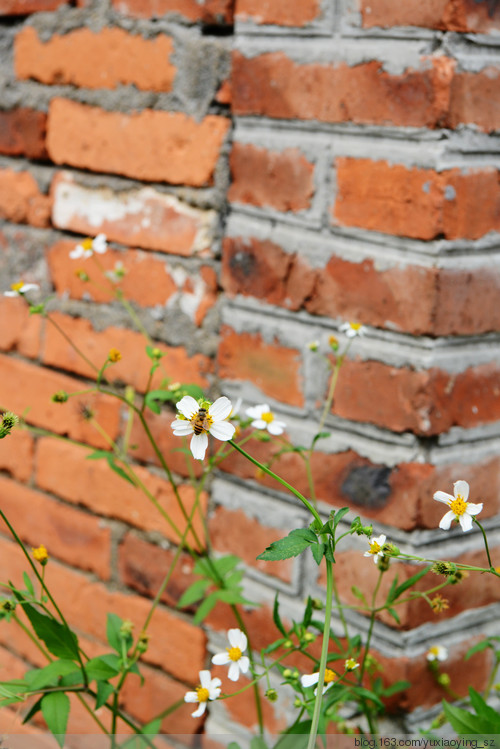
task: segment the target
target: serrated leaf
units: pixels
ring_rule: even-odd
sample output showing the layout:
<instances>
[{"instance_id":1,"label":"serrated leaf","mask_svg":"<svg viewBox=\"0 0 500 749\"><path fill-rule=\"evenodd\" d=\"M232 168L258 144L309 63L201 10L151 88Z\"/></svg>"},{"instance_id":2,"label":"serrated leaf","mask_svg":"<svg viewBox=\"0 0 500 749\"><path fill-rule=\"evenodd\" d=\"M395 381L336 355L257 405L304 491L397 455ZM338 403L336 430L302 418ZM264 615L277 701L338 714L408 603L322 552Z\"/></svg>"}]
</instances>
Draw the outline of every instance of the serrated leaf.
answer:
<instances>
[{"instance_id":1,"label":"serrated leaf","mask_svg":"<svg viewBox=\"0 0 500 749\"><path fill-rule=\"evenodd\" d=\"M110 696L115 692L114 687L106 681L97 681L96 698L95 710L97 710L105 704Z\"/></svg>"},{"instance_id":2,"label":"serrated leaf","mask_svg":"<svg viewBox=\"0 0 500 749\"><path fill-rule=\"evenodd\" d=\"M77 660L79 651L77 638L75 634L53 618L41 613L30 604L24 603L23 608L36 634L45 644L50 653L59 658Z\"/></svg>"},{"instance_id":3,"label":"serrated leaf","mask_svg":"<svg viewBox=\"0 0 500 749\"><path fill-rule=\"evenodd\" d=\"M228 555L218 558L212 562L220 575L224 577L239 564L241 560L238 556L234 555Z\"/></svg>"},{"instance_id":4,"label":"serrated leaf","mask_svg":"<svg viewBox=\"0 0 500 749\"><path fill-rule=\"evenodd\" d=\"M470 648L466 653L463 660L468 660L471 656L488 648L492 648L493 647L490 641L490 638L486 638L480 642Z\"/></svg>"},{"instance_id":5,"label":"serrated leaf","mask_svg":"<svg viewBox=\"0 0 500 749\"><path fill-rule=\"evenodd\" d=\"M177 604L177 608L184 608L202 599L205 595L207 588L212 584L211 580L201 579L202 580L195 581L183 594Z\"/></svg>"},{"instance_id":6,"label":"serrated leaf","mask_svg":"<svg viewBox=\"0 0 500 749\"><path fill-rule=\"evenodd\" d=\"M319 566L323 558L326 548L326 544L322 543L317 543L315 544L311 544L310 547L313 557L317 565Z\"/></svg>"},{"instance_id":7,"label":"serrated leaf","mask_svg":"<svg viewBox=\"0 0 500 749\"><path fill-rule=\"evenodd\" d=\"M287 537L274 542L261 554L256 559L268 561L277 561L297 556L301 553L312 543L317 543L317 535L308 529L297 529L290 532Z\"/></svg>"},{"instance_id":8,"label":"serrated leaf","mask_svg":"<svg viewBox=\"0 0 500 749\"><path fill-rule=\"evenodd\" d=\"M44 696L41 701L41 708L43 716L51 732L61 748L64 747L65 736L70 708L70 702L68 696L62 692L53 692Z\"/></svg>"},{"instance_id":9,"label":"serrated leaf","mask_svg":"<svg viewBox=\"0 0 500 749\"><path fill-rule=\"evenodd\" d=\"M285 638L288 635L284 627L279 614L279 605L278 594L276 593L274 601L273 610L273 620L277 628Z\"/></svg>"},{"instance_id":10,"label":"serrated leaf","mask_svg":"<svg viewBox=\"0 0 500 749\"><path fill-rule=\"evenodd\" d=\"M500 715L496 710L489 706L480 694L470 686L469 689L469 694L471 703L479 717L488 720L494 728L490 733L500 733Z\"/></svg>"}]
</instances>

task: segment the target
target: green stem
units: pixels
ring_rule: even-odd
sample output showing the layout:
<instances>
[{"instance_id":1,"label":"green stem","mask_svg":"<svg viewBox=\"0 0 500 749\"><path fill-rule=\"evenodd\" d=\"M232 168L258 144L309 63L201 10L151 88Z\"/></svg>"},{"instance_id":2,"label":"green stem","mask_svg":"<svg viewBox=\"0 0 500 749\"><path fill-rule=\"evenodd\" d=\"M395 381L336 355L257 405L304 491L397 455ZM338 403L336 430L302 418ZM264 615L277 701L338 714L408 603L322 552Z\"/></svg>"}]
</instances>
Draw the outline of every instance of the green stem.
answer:
<instances>
[{"instance_id":1,"label":"green stem","mask_svg":"<svg viewBox=\"0 0 500 749\"><path fill-rule=\"evenodd\" d=\"M97 373L100 372L99 368L83 353L74 342L70 336L61 328L59 324L54 321L52 317L47 314L45 317L58 331L62 336L70 345L75 351L87 364L87 365Z\"/></svg>"},{"instance_id":2,"label":"green stem","mask_svg":"<svg viewBox=\"0 0 500 749\"><path fill-rule=\"evenodd\" d=\"M361 684L364 674L366 666L367 657L370 645L377 611L375 605L376 599L380 586L384 572L379 570L379 575L372 597L372 608L369 627L366 640L365 651L359 674L359 683Z\"/></svg>"},{"instance_id":3,"label":"green stem","mask_svg":"<svg viewBox=\"0 0 500 749\"><path fill-rule=\"evenodd\" d=\"M311 728L307 745L307 749L312 749L315 745L318 729L321 707L323 690L329 644L332 608L333 574L332 562L325 558L326 566L326 592L325 615L325 622L319 668L318 684L313 713Z\"/></svg>"},{"instance_id":4,"label":"green stem","mask_svg":"<svg viewBox=\"0 0 500 749\"><path fill-rule=\"evenodd\" d=\"M473 519L480 529L482 533L485 546L485 549L490 569L490 571L493 567L490 554L489 547L486 534L484 529L481 523L474 517Z\"/></svg>"}]
</instances>

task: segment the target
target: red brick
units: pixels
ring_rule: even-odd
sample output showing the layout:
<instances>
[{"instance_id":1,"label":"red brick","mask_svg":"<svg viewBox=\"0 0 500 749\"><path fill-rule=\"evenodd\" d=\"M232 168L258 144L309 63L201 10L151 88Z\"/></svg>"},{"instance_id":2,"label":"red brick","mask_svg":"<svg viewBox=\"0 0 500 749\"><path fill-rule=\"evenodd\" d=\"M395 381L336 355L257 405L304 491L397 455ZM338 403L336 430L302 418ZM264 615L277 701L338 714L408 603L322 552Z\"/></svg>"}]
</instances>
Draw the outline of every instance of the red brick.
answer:
<instances>
[{"instance_id":1,"label":"red brick","mask_svg":"<svg viewBox=\"0 0 500 749\"><path fill-rule=\"evenodd\" d=\"M470 170L462 173L457 168L439 173L431 169L411 168L401 165L390 165L386 162L366 159L338 158L336 162L337 174L337 195L333 211L335 222L344 226L353 226L398 235L427 240L443 235L446 239L462 238L477 239L490 231L498 230L500 223L500 195L498 171L493 168Z\"/></svg>"},{"instance_id":2,"label":"red brick","mask_svg":"<svg viewBox=\"0 0 500 749\"><path fill-rule=\"evenodd\" d=\"M15 428L8 437L2 440L0 454L0 470L8 472L14 478L20 481L26 482L30 478L33 468L34 441L28 431L19 428Z\"/></svg>"},{"instance_id":3,"label":"red brick","mask_svg":"<svg viewBox=\"0 0 500 749\"><path fill-rule=\"evenodd\" d=\"M160 33L153 39L145 39L138 35L130 34L119 28L104 28L97 34L86 28L80 28L63 35L54 35L50 40L43 42L33 27L26 27L16 35L14 51L15 75L20 79L33 79L46 84L71 85L93 89L114 88L120 85L134 84L138 89L167 92L172 89L176 68L169 62L173 51L172 38Z\"/></svg>"},{"instance_id":4,"label":"red brick","mask_svg":"<svg viewBox=\"0 0 500 749\"><path fill-rule=\"evenodd\" d=\"M338 416L356 421L365 421L399 432L410 431L423 435L431 435L446 432L453 426L468 428L494 422L500 418L500 401L495 397L499 391L499 370L495 363L479 365L454 374L435 368L425 371L416 371L405 367L397 368L374 361L359 362L345 359L335 396L334 412ZM368 381L371 387L366 387Z\"/></svg>"},{"instance_id":5,"label":"red brick","mask_svg":"<svg viewBox=\"0 0 500 749\"><path fill-rule=\"evenodd\" d=\"M404 4L395 0L378 0L374 3L369 0L361 0L362 25L366 28L377 26L387 27L398 26L415 26L453 31L465 32L469 31L482 33L499 28L500 21L498 7L489 15L488 10L491 3L483 2L479 3L474 0L405 0Z\"/></svg>"},{"instance_id":6,"label":"red brick","mask_svg":"<svg viewBox=\"0 0 500 749\"><path fill-rule=\"evenodd\" d=\"M449 123L450 127L455 128L460 124L473 123L486 132L490 132L500 129L500 75L498 69L491 67L487 67L477 73L458 73L454 76L451 86Z\"/></svg>"},{"instance_id":7,"label":"red brick","mask_svg":"<svg viewBox=\"0 0 500 749\"><path fill-rule=\"evenodd\" d=\"M82 387L81 381L51 371L7 356L0 356L0 403L9 410L22 414L28 423L59 434L64 434L77 441L85 442L96 447L105 447L109 444L81 414L82 407L91 408L96 420L114 441L118 435L120 414L120 404L115 398L102 394L89 394L76 399L71 399L67 404L56 404L51 401L52 394L64 389L68 393L80 391Z\"/></svg>"},{"instance_id":8,"label":"red brick","mask_svg":"<svg viewBox=\"0 0 500 749\"><path fill-rule=\"evenodd\" d=\"M262 115L277 118L315 120L326 122L348 122L421 127L437 127L447 111L450 81L454 65L453 61L445 57L424 59L420 70L408 69L401 75L386 74L380 62L372 61L351 67L345 64L297 64L280 52L266 53L249 59L235 51L233 58L232 90L233 112L238 115Z\"/></svg>"},{"instance_id":9,"label":"red brick","mask_svg":"<svg viewBox=\"0 0 500 749\"><path fill-rule=\"evenodd\" d=\"M50 316L65 333L73 340L77 340L80 349L99 369L105 361L111 348L116 348L122 353L122 359L106 369L105 376L110 381L121 381L132 385L140 391L145 392L152 363L145 351L146 342L142 334L122 328L109 327L101 332L95 331L90 321L84 318L74 318L54 311ZM210 361L200 354L189 357L183 348L168 347L159 343L158 348L167 355L164 360L169 363L158 368L153 380L153 387L160 385L161 380L168 376L171 380L195 383L201 386L209 386L205 375L210 371ZM69 343L54 326L48 324L44 344L43 361L47 364L96 379L96 373L75 351Z\"/></svg>"},{"instance_id":10,"label":"red brick","mask_svg":"<svg viewBox=\"0 0 500 749\"><path fill-rule=\"evenodd\" d=\"M14 297L0 297L0 318L8 321L8 325L0 326L0 351L14 351L33 359L39 355L40 347L40 339L42 327L42 320L40 315L29 315L29 305L22 299Z\"/></svg>"},{"instance_id":11,"label":"red brick","mask_svg":"<svg viewBox=\"0 0 500 749\"><path fill-rule=\"evenodd\" d=\"M111 530L101 525L99 519L56 501L40 493L19 485L11 480L0 477L0 492L2 509L22 540L34 548L42 544L47 548L50 556L82 569L96 573L101 579L110 579L111 547ZM8 534L8 529L3 525L3 533Z\"/></svg>"},{"instance_id":12,"label":"red brick","mask_svg":"<svg viewBox=\"0 0 500 749\"><path fill-rule=\"evenodd\" d=\"M21 107L12 110L0 111L0 153L12 156L24 156L35 159L43 159L47 158L45 146L46 124L47 117L45 113L29 108Z\"/></svg>"},{"instance_id":13,"label":"red brick","mask_svg":"<svg viewBox=\"0 0 500 749\"><path fill-rule=\"evenodd\" d=\"M205 23L231 23L233 12L233 0L112 0L112 6L119 12L141 18L159 17L170 14L181 15L191 21L201 21Z\"/></svg>"},{"instance_id":14,"label":"red brick","mask_svg":"<svg viewBox=\"0 0 500 749\"><path fill-rule=\"evenodd\" d=\"M286 560L275 562L267 562L256 559L270 544L286 535L288 531L267 527L254 518L248 516L242 510L232 511L219 506L210 518L209 527L210 537L214 548L218 553L238 555L246 564L266 574L273 576L287 583L292 581L292 560Z\"/></svg>"},{"instance_id":15,"label":"red brick","mask_svg":"<svg viewBox=\"0 0 500 749\"><path fill-rule=\"evenodd\" d=\"M99 172L109 172L147 181L166 182L200 187L211 183L222 145L230 126L229 120L210 114L199 123L182 113L147 110L130 114L111 112L58 98L51 101L48 122L47 147L51 159L57 164L64 164ZM76 131L79 135L78 139L74 137Z\"/></svg>"},{"instance_id":16,"label":"red brick","mask_svg":"<svg viewBox=\"0 0 500 749\"><path fill-rule=\"evenodd\" d=\"M206 256L212 254L211 249L216 223L216 213L212 210L201 210L182 202L172 195L167 195L148 187L116 193L107 188L88 188L78 184L70 173L60 172L55 176L51 186L53 205L52 219L54 226L82 234L93 235L103 232L110 241L115 241L127 245L185 256L196 255Z\"/></svg>"},{"instance_id":17,"label":"red brick","mask_svg":"<svg viewBox=\"0 0 500 749\"><path fill-rule=\"evenodd\" d=\"M51 208L50 199L39 191L37 182L29 172L19 172L9 169L2 169L0 173L0 218L17 223L29 223L35 226L44 227L49 226Z\"/></svg>"},{"instance_id":18,"label":"red brick","mask_svg":"<svg viewBox=\"0 0 500 749\"><path fill-rule=\"evenodd\" d=\"M36 481L38 487L74 503L86 507L102 516L117 518L141 529L160 532L170 540L179 541L178 535L142 490L131 485L112 471L104 460L88 460L89 451L79 446L43 438L38 444ZM181 532L185 530L186 524L169 482L136 465L134 472ZM180 486L179 492L185 511L189 516L195 500L195 492L191 486ZM194 518L193 526L200 539L204 538L202 522L198 511ZM201 511L206 512L207 496L203 493L200 500Z\"/></svg>"},{"instance_id":19,"label":"red brick","mask_svg":"<svg viewBox=\"0 0 500 749\"><path fill-rule=\"evenodd\" d=\"M314 165L307 160L298 148L288 148L281 152L271 151L248 144L235 143L231 152L230 163L233 181L229 189L228 197L230 201L243 203L261 207L270 207L280 211L291 211L296 212L310 208L314 189L313 179Z\"/></svg>"},{"instance_id":20,"label":"red brick","mask_svg":"<svg viewBox=\"0 0 500 749\"><path fill-rule=\"evenodd\" d=\"M238 381L249 380L266 395L294 406L303 406L302 382L299 351L281 346L277 340L274 344L265 343L259 334L237 333L225 325L222 329L218 354L219 376L225 379Z\"/></svg>"},{"instance_id":21,"label":"red brick","mask_svg":"<svg viewBox=\"0 0 500 749\"><path fill-rule=\"evenodd\" d=\"M158 546L147 542L128 532L118 547L119 557L118 562L121 579L126 586L145 596L152 598L156 595L173 561L175 551L171 549L164 549ZM199 578L192 573L194 561L186 552L182 553L169 580L167 587L160 598L162 602L172 607L176 606L181 596L190 585Z\"/></svg>"},{"instance_id":22,"label":"red brick","mask_svg":"<svg viewBox=\"0 0 500 749\"><path fill-rule=\"evenodd\" d=\"M285 0L236 0L235 16L238 21L251 21L258 24L269 24L285 26L304 26L318 18L320 11L320 0L298 0L292 4Z\"/></svg>"},{"instance_id":23,"label":"red brick","mask_svg":"<svg viewBox=\"0 0 500 749\"><path fill-rule=\"evenodd\" d=\"M55 10L66 2L66 0L0 0L0 15L27 15L35 12Z\"/></svg>"}]
</instances>

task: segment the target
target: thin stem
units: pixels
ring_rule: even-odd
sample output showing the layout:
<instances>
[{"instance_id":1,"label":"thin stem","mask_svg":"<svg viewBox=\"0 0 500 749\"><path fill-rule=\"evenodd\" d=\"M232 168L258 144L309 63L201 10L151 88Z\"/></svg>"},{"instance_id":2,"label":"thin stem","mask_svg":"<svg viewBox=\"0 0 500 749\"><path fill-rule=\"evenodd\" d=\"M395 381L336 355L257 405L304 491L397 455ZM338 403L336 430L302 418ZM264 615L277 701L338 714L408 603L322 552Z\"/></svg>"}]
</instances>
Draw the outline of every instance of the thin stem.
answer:
<instances>
[{"instance_id":1,"label":"thin stem","mask_svg":"<svg viewBox=\"0 0 500 749\"><path fill-rule=\"evenodd\" d=\"M99 369L79 348L72 339L60 326L51 316L47 314L45 318L52 324L75 351L96 373L99 373Z\"/></svg>"},{"instance_id":2,"label":"thin stem","mask_svg":"<svg viewBox=\"0 0 500 749\"><path fill-rule=\"evenodd\" d=\"M378 579L372 595L372 608L366 642L363 660L359 674L359 683L361 684L364 674L372 635L375 621L376 613L375 603L384 572L383 571L379 571Z\"/></svg>"},{"instance_id":3,"label":"thin stem","mask_svg":"<svg viewBox=\"0 0 500 749\"><path fill-rule=\"evenodd\" d=\"M332 562L325 558L326 566L326 592L325 615L325 622L319 668L318 684L313 713L311 728L307 745L307 749L312 749L315 745L318 729L320 715L328 651L331 621L332 607L333 575L333 571Z\"/></svg>"},{"instance_id":4,"label":"thin stem","mask_svg":"<svg viewBox=\"0 0 500 749\"><path fill-rule=\"evenodd\" d=\"M485 531L481 523L474 517L473 519L480 529L482 533L485 546L485 549L490 569L494 568L493 567L490 554L487 538Z\"/></svg>"}]
</instances>

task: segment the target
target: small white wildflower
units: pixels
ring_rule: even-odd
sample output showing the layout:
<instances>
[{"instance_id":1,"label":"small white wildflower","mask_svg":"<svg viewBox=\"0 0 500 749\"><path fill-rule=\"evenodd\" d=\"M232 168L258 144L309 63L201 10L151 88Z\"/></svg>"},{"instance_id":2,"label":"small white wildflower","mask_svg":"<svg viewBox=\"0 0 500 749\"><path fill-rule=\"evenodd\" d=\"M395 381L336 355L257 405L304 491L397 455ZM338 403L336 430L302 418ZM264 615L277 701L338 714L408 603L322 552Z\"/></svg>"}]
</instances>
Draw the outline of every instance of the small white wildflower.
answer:
<instances>
[{"instance_id":1,"label":"small white wildflower","mask_svg":"<svg viewBox=\"0 0 500 749\"><path fill-rule=\"evenodd\" d=\"M305 688L318 684L319 678L319 672L315 672L315 673L307 675L303 675L300 679L302 686ZM324 683L325 687L323 693L327 691L334 683L338 676L333 670L326 668L325 671ZM317 688L314 692L315 696L317 693Z\"/></svg>"},{"instance_id":2,"label":"small white wildflower","mask_svg":"<svg viewBox=\"0 0 500 749\"><path fill-rule=\"evenodd\" d=\"M444 515L439 524L439 527L444 530L448 530L453 520L458 521L463 531L466 532L472 530L472 518L483 510L483 503L475 504L467 502L469 494L469 484L463 480L459 480L454 483L454 496L442 491L438 491L434 493L433 498L438 501L444 503L449 507L449 511Z\"/></svg>"},{"instance_id":3,"label":"small white wildflower","mask_svg":"<svg viewBox=\"0 0 500 749\"><path fill-rule=\"evenodd\" d=\"M248 408L247 407L246 414L253 419L250 425L257 429L266 430L271 434L275 436L281 435L286 427L286 423L276 419L268 404L263 404Z\"/></svg>"},{"instance_id":4,"label":"small white wildflower","mask_svg":"<svg viewBox=\"0 0 500 749\"><path fill-rule=\"evenodd\" d=\"M248 656L243 655L248 643L246 635L238 628L228 630L228 639L231 647L227 648L225 652L215 654L212 658L212 663L216 665L229 665L228 678L233 681L238 681L240 672L244 674L248 671L250 663Z\"/></svg>"},{"instance_id":5,"label":"small white wildflower","mask_svg":"<svg viewBox=\"0 0 500 749\"><path fill-rule=\"evenodd\" d=\"M364 553L365 557L373 556L374 563L378 563L379 559L384 557L383 547L386 542L386 537L383 533L382 535L367 541L369 541L369 550Z\"/></svg>"},{"instance_id":6,"label":"small white wildflower","mask_svg":"<svg viewBox=\"0 0 500 749\"><path fill-rule=\"evenodd\" d=\"M353 338L355 337L364 335L365 331L364 327L359 323L348 322L341 325L339 329L349 338Z\"/></svg>"},{"instance_id":7,"label":"small white wildflower","mask_svg":"<svg viewBox=\"0 0 500 749\"><path fill-rule=\"evenodd\" d=\"M448 652L445 646L437 645L431 647L427 653L426 657L428 661L445 661L448 657Z\"/></svg>"},{"instance_id":8,"label":"small white wildflower","mask_svg":"<svg viewBox=\"0 0 500 749\"><path fill-rule=\"evenodd\" d=\"M69 257L72 259L85 258L91 257L93 253L101 254L105 253L107 249L107 244L106 235L102 234L98 234L94 239L90 238L86 238L69 253Z\"/></svg>"},{"instance_id":9,"label":"small white wildflower","mask_svg":"<svg viewBox=\"0 0 500 749\"><path fill-rule=\"evenodd\" d=\"M201 407L192 396L186 395L177 403L177 408L183 418L177 418L171 424L175 436L187 436L193 433L190 448L194 458L203 460L208 446L208 433L222 441L230 440L234 435L235 427L225 420L231 415L232 406L231 402L225 395L219 398L207 408Z\"/></svg>"},{"instance_id":10,"label":"small white wildflower","mask_svg":"<svg viewBox=\"0 0 500 749\"><path fill-rule=\"evenodd\" d=\"M203 670L199 672L200 684L195 690L187 692L184 697L184 701L190 703L199 703L199 707L192 713L192 717L200 717L205 712L208 701L217 699L221 691L221 680L218 678L211 678L211 672L208 670Z\"/></svg>"},{"instance_id":11,"label":"small white wildflower","mask_svg":"<svg viewBox=\"0 0 500 749\"><path fill-rule=\"evenodd\" d=\"M22 280L12 284L10 290L3 293L8 297L15 297L22 296L26 293L30 291L39 289L39 286L37 284L29 283L24 283Z\"/></svg>"}]
</instances>

